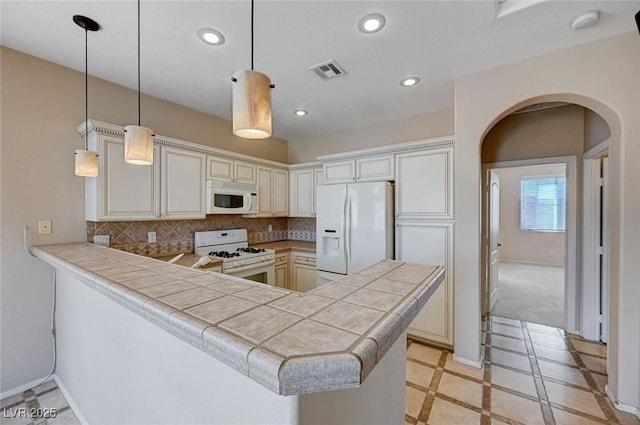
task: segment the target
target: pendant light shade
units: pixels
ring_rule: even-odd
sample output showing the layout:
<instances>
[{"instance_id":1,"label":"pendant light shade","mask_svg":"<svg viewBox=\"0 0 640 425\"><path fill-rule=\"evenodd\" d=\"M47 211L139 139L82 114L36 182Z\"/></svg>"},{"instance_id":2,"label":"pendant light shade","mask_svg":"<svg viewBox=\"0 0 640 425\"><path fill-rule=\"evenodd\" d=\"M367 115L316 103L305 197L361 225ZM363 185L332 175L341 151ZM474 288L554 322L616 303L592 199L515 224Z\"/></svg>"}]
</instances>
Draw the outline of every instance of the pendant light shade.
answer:
<instances>
[{"instance_id":1,"label":"pendant light shade","mask_svg":"<svg viewBox=\"0 0 640 425\"><path fill-rule=\"evenodd\" d=\"M76 24L85 30L85 124L84 149L79 149L75 150L75 175L86 177L96 177L98 174L98 156L97 152L88 150L88 31L98 31L100 27L95 21L87 17L79 15L74 15L73 20Z\"/></svg>"},{"instance_id":2,"label":"pendant light shade","mask_svg":"<svg viewBox=\"0 0 640 425\"><path fill-rule=\"evenodd\" d=\"M269 77L263 73L254 70L254 62L253 57L254 49L253 42L254 0L251 0L251 70L245 70L234 73L232 79L232 107L233 134L241 138L254 139L264 139L270 137L272 133L271 94L272 85Z\"/></svg>"},{"instance_id":3,"label":"pendant light shade","mask_svg":"<svg viewBox=\"0 0 640 425\"><path fill-rule=\"evenodd\" d=\"M249 139L262 139L270 137L272 133L271 100L271 82L268 76L260 72L251 70L243 70L233 74L232 94L233 112L233 132L236 136Z\"/></svg>"},{"instance_id":4,"label":"pendant light shade","mask_svg":"<svg viewBox=\"0 0 640 425\"><path fill-rule=\"evenodd\" d=\"M132 125L125 126L125 145L124 149L126 162L135 165L149 165L153 164L153 133L151 129L144 127Z\"/></svg>"},{"instance_id":5,"label":"pendant light shade","mask_svg":"<svg viewBox=\"0 0 640 425\"><path fill-rule=\"evenodd\" d=\"M75 175L79 176L88 177L96 177L98 174L98 154L94 151L83 149L76 149L75 152Z\"/></svg>"},{"instance_id":6,"label":"pendant light shade","mask_svg":"<svg viewBox=\"0 0 640 425\"><path fill-rule=\"evenodd\" d=\"M141 106L140 75L140 0L138 0L138 82L138 125L131 125L125 126L125 141L124 156L125 162L135 165L149 165L153 164L153 131L148 128L140 126Z\"/></svg>"}]
</instances>

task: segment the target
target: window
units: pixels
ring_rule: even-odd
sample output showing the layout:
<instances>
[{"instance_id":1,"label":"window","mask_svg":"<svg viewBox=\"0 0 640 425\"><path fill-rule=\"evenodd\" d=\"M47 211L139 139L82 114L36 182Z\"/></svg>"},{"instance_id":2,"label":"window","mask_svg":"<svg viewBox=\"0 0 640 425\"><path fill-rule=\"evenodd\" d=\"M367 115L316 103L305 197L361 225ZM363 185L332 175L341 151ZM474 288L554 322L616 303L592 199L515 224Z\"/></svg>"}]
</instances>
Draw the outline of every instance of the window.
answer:
<instances>
[{"instance_id":1,"label":"window","mask_svg":"<svg viewBox=\"0 0 640 425\"><path fill-rule=\"evenodd\" d=\"M521 230L530 231L565 231L566 201L566 177L525 177L521 179L521 205L520 224Z\"/></svg>"}]
</instances>

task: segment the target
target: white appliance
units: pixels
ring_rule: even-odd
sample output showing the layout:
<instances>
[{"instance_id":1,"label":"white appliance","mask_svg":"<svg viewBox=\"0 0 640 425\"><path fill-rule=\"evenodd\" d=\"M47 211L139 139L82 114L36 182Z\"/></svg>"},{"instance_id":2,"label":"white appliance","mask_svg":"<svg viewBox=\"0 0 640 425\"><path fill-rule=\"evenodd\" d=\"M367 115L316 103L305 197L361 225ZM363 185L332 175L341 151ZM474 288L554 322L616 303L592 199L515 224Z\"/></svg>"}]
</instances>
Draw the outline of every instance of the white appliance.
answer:
<instances>
[{"instance_id":1,"label":"white appliance","mask_svg":"<svg viewBox=\"0 0 640 425\"><path fill-rule=\"evenodd\" d=\"M246 214L257 213L258 203L257 186L252 184L220 181L216 180L207 180L206 185L206 214Z\"/></svg>"},{"instance_id":2,"label":"white appliance","mask_svg":"<svg viewBox=\"0 0 640 425\"><path fill-rule=\"evenodd\" d=\"M247 229L233 229L227 230L195 232L195 253L213 259L223 259L222 272L231 275L275 286L275 250L248 247Z\"/></svg>"},{"instance_id":3,"label":"white appliance","mask_svg":"<svg viewBox=\"0 0 640 425\"><path fill-rule=\"evenodd\" d=\"M316 255L317 267L317 284L320 285L343 275L355 273L384 259L392 259L394 254L393 219L393 185L388 182L362 183L326 185L317 187Z\"/></svg>"}]
</instances>

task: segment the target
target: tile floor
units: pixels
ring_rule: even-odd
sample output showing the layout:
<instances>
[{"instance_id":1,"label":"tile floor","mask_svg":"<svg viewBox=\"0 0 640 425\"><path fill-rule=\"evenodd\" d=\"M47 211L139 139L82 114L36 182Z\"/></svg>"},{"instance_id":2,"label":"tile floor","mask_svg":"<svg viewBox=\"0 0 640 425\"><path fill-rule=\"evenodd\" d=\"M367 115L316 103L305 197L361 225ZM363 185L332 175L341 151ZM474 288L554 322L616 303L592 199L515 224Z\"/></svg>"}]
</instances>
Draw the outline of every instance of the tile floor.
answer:
<instances>
[{"instance_id":1,"label":"tile floor","mask_svg":"<svg viewBox=\"0 0 640 425\"><path fill-rule=\"evenodd\" d=\"M409 339L407 351L405 424L454 425L525 424L540 425L640 424L638 419L615 409L604 393L606 381L606 345L585 341L579 337L566 334L561 329L494 316L483 323L484 353L484 366L482 370L454 362L451 352L427 346Z\"/></svg>"},{"instance_id":2,"label":"tile floor","mask_svg":"<svg viewBox=\"0 0 640 425\"><path fill-rule=\"evenodd\" d=\"M457 425L542 424L575 425L606 424L639 425L640 421L633 416L615 410L603 392L606 381L606 347L565 333L560 329L499 317L493 317L484 322L485 356L484 369L478 369L454 362L451 352L427 346L410 340L407 347L405 424ZM79 422L53 380L1 401L0 424L67 425L78 425ZM55 417L44 418L30 416L31 409L56 409Z\"/></svg>"},{"instance_id":3,"label":"tile floor","mask_svg":"<svg viewBox=\"0 0 640 425\"><path fill-rule=\"evenodd\" d=\"M0 415L0 424L7 425L20 425L24 424L35 425L81 425L74 413L69 406L67 401L54 381L50 380L20 394L3 399L0 403L2 412Z\"/></svg>"}]
</instances>

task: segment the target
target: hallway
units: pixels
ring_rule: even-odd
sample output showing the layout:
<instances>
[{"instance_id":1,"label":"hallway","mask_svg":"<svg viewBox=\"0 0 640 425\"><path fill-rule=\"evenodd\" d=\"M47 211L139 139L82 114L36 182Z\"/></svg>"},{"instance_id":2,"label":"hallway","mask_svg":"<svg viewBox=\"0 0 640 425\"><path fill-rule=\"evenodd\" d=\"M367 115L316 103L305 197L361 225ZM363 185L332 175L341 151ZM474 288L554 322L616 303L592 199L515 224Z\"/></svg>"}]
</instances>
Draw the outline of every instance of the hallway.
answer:
<instances>
[{"instance_id":1,"label":"hallway","mask_svg":"<svg viewBox=\"0 0 640 425\"><path fill-rule=\"evenodd\" d=\"M484 369L478 369L454 362L450 352L434 348L409 340L407 352L406 397L405 424L449 425L454 424L470 425L509 424L543 425L640 424L640 420L615 409L604 393L604 387L607 381L606 368L606 345L586 341L579 337L565 334L561 329L500 317L492 316L490 320L484 321Z\"/></svg>"}]
</instances>

